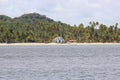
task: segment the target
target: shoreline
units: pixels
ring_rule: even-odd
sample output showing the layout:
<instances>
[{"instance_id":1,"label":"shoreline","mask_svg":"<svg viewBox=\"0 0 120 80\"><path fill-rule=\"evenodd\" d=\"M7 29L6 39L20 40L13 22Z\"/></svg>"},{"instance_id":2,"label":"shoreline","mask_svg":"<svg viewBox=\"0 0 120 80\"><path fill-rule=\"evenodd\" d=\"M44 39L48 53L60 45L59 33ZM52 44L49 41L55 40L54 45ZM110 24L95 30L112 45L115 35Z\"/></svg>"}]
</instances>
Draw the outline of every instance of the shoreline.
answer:
<instances>
[{"instance_id":1,"label":"shoreline","mask_svg":"<svg viewBox=\"0 0 120 80\"><path fill-rule=\"evenodd\" d=\"M120 45L120 43L0 43L0 46L52 46L57 45L55 46L64 45Z\"/></svg>"}]
</instances>

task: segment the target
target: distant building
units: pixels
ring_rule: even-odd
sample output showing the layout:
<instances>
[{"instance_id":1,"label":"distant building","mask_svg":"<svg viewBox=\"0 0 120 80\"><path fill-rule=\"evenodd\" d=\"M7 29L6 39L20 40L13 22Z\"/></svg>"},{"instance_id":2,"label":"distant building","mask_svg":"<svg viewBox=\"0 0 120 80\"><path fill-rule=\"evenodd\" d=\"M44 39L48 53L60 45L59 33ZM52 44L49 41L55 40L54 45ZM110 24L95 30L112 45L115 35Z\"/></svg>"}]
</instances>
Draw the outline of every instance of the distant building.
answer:
<instances>
[{"instance_id":1,"label":"distant building","mask_svg":"<svg viewBox=\"0 0 120 80\"><path fill-rule=\"evenodd\" d=\"M59 36L59 37L54 38L53 41L55 43L64 43L65 41L63 38Z\"/></svg>"},{"instance_id":2,"label":"distant building","mask_svg":"<svg viewBox=\"0 0 120 80\"><path fill-rule=\"evenodd\" d=\"M68 43L77 43L77 40L73 39L71 40L69 40Z\"/></svg>"}]
</instances>

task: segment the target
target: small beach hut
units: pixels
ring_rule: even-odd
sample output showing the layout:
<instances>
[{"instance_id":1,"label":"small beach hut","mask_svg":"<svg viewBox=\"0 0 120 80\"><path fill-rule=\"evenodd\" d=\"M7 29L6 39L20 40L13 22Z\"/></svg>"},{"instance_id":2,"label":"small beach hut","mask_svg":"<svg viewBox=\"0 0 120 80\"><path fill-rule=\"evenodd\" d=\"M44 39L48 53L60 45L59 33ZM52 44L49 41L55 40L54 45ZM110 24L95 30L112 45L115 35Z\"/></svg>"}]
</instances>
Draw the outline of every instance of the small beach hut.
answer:
<instances>
[{"instance_id":1,"label":"small beach hut","mask_svg":"<svg viewBox=\"0 0 120 80\"><path fill-rule=\"evenodd\" d=\"M71 43L77 43L77 40L73 39L72 39L67 42Z\"/></svg>"},{"instance_id":2,"label":"small beach hut","mask_svg":"<svg viewBox=\"0 0 120 80\"><path fill-rule=\"evenodd\" d=\"M58 36L60 37L57 37L53 39L53 43L64 43L65 41L62 37Z\"/></svg>"}]
</instances>

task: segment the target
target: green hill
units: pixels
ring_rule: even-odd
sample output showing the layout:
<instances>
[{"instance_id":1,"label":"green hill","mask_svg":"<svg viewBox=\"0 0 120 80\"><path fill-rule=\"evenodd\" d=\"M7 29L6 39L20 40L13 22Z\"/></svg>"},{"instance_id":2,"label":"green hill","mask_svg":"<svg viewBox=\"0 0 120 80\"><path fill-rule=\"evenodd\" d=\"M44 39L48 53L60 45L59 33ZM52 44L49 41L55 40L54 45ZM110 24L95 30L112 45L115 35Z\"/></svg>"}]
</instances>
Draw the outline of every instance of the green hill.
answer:
<instances>
[{"instance_id":1,"label":"green hill","mask_svg":"<svg viewBox=\"0 0 120 80\"><path fill-rule=\"evenodd\" d=\"M8 42L6 43L25 42L46 42L44 43L52 42L53 39L58 36L62 36L66 42L72 39L77 40L77 42L119 42L120 40L120 30L117 23L115 25L107 26L103 24L99 24L99 22L90 22L88 26L83 26L85 25L81 24L77 26L71 26L65 23L63 23L59 21L54 21L54 20L49 18L44 15L43 15L36 13L28 13L30 14L25 14L21 16L13 18L7 17L9 16L1 15L0 16L0 41L1 43Z\"/></svg>"},{"instance_id":2,"label":"green hill","mask_svg":"<svg viewBox=\"0 0 120 80\"><path fill-rule=\"evenodd\" d=\"M19 21L31 23L35 23L36 21L45 22L45 21L50 22L54 22L54 20L49 18L44 15L41 15L37 13L28 13L30 14L25 14L19 17L15 17L14 19L15 21Z\"/></svg>"}]
</instances>

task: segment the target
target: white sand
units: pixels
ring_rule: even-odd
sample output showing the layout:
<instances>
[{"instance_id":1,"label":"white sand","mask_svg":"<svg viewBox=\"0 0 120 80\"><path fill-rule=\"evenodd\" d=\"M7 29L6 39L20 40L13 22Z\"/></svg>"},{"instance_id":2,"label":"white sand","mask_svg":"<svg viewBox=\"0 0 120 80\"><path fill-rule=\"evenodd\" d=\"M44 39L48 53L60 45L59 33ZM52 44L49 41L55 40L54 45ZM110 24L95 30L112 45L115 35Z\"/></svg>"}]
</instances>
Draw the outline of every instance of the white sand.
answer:
<instances>
[{"instance_id":1,"label":"white sand","mask_svg":"<svg viewBox=\"0 0 120 80\"><path fill-rule=\"evenodd\" d=\"M55 45L120 45L120 43L62 43L64 44L56 43L0 43L0 46L37 46L48 45L52 45L50 46Z\"/></svg>"}]
</instances>

